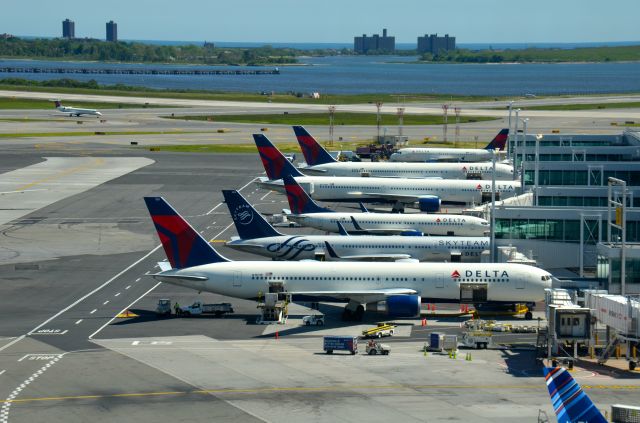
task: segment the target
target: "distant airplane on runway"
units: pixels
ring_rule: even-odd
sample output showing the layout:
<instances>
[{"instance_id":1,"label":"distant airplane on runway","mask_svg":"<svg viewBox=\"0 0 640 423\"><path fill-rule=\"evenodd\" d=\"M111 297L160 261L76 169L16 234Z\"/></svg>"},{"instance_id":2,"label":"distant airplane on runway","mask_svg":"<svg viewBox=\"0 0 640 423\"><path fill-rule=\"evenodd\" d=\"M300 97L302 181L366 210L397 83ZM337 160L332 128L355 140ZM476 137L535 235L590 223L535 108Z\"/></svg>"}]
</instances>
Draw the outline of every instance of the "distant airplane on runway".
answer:
<instances>
[{"instance_id":1,"label":"distant airplane on runway","mask_svg":"<svg viewBox=\"0 0 640 423\"><path fill-rule=\"evenodd\" d=\"M94 115L98 117L103 115L100 112L94 109L88 109L72 107L67 106L63 106L60 100L54 100L55 108L59 111L63 113L68 113L70 117L74 116L89 115Z\"/></svg>"}]
</instances>

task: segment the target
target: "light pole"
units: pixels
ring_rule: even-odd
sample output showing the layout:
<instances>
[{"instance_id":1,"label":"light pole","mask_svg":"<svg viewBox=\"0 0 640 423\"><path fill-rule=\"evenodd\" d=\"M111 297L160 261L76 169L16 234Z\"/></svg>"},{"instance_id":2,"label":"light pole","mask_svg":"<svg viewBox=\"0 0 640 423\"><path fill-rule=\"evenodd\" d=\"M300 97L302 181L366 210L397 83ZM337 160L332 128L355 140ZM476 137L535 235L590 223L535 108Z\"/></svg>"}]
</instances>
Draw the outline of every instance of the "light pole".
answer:
<instances>
[{"instance_id":1,"label":"light pole","mask_svg":"<svg viewBox=\"0 0 640 423\"><path fill-rule=\"evenodd\" d=\"M534 169L535 199L535 206L538 206L539 176L539 149L540 141L543 136L540 134L536 134L535 155L535 165Z\"/></svg>"},{"instance_id":2,"label":"light pole","mask_svg":"<svg viewBox=\"0 0 640 423\"><path fill-rule=\"evenodd\" d=\"M376 142L380 144L380 135L381 115L381 108L383 104L380 100L375 103L377 111L376 117L377 129L377 138Z\"/></svg>"},{"instance_id":3,"label":"light pole","mask_svg":"<svg viewBox=\"0 0 640 423\"><path fill-rule=\"evenodd\" d=\"M492 165L493 169L492 176L491 214L490 221L490 230L491 262L495 263L496 250L495 245L495 208L496 186L496 181L495 177L496 167L496 150L494 149L490 151L492 151Z\"/></svg>"},{"instance_id":4,"label":"light pole","mask_svg":"<svg viewBox=\"0 0 640 423\"><path fill-rule=\"evenodd\" d=\"M514 101L510 101L509 104L508 108L509 112L508 119L508 127L509 131L508 134L507 147L508 151L507 152L507 156L508 158L512 158L512 146L510 146L513 137L512 136L512 114Z\"/></svg>"},{"instance_id":5,"label":"light pole","mask_svg":"<svg viewBox=\"0 0 640 423\"><path fill-rule=\"evenodd\" d=\"M529 119L525 118L526 119L522 119L523 125L523 140L522 159L521 164L522 186L524 189L525 177L525 170L524 166L526 159L526 146L527 126Z\"/></svg>"},{"instance_id":6,"label":"light pole","mask_svg":"<svg viewBox=\"0 0 640 423\"><path fill-rule=\"evenodd\" d=\"M514 110L515 114L515 118L514 139L514 145L516 150L513 156L513 162L514 170L517 169L517 152L519 152L521 147L519 146L518 145L518 133L519 119L519 115L520 109L516 109ZM515 172L514 172L514 176L515 176Z\"/></svg>"}]
</instances>

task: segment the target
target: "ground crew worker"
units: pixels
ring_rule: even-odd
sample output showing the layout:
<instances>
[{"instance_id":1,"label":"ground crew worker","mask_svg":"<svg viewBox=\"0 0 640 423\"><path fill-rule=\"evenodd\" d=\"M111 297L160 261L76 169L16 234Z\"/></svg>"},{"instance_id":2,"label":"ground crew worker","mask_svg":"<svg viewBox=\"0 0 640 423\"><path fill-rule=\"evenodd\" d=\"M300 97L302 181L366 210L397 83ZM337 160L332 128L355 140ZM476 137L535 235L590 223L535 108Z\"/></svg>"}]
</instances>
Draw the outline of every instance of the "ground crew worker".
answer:
<instances>
[{"instance_id":1,"label":"ground crew worker","mask_svg":"<svg viewBox=\"0 0 640 423\"><path fill-rule=\"evenodd\" d=\"M178 303L177 301L174 305L174 310L176 315L178 315L180 308Z\"/></svg>"}]
</instances>

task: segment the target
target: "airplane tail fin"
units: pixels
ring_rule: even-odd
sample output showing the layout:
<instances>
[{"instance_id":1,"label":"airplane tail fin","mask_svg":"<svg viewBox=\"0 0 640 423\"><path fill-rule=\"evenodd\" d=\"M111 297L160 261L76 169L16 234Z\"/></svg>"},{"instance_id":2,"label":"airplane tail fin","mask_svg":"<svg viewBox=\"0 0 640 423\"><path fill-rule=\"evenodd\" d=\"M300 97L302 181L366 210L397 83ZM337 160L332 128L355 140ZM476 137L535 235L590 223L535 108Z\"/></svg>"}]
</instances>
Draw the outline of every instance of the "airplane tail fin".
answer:
<instances>
[{"instance_id":1,"label":"airplane tail fin","mask_svg":"<svg viewBox=\"0 0 640 423\"><path fill-rule=\"evenodd\" d=\"M63 106L62 105L62 104L60 100L54 100L54 104L56 108Z\"/></svg>"},{"instance_id":2,"label":"airplane tail fin","mask_svg":"<svg viewBox=\"0 0 640 423\"><path fill-rule=\"evenodd\" d=\"M364 230L353 216L350 216L350 218L355 229L359 231L364 231Z\"/></svg>"},{"instance_id":3,"label":"airplane tail fin","mask_svg":"<svg viewBox=\"0 0 640 423\"><path fill-rule=\"evenodd\" d=\"M178 269L212 263L230 261L221 255L192 227L162 197L145 197L144 199L168 259L172 268Z\"/></svg>"},{"instance_id":4,"label":"airplane tail fin","mask_svg":"<svg viewBox=\"0 0 640 423\"><path fill-rule=\"evenodd\" d=\"M330 259L337 260L341 259L341 258L335 251L331 245L326 241L324 242L326 251Z\"/></svg>"},{"instance_id":5,"label":"airplane tail fin","mask_svg":"<svg viewBox=\"0 0 640 423\"><path fill-rule=\"evenodd\" d=\"M366 207L362 202L359 202L359 206L362 212L365 213L369 213L369 211Z\"/></svg>"},{"instance_id":6,"label":"airplane tail fin","mask_svg":"<svg viewBox=\"0 0 640 423\"><path fill-rule=\"evenodd\" d=\"M304 190L296 181L292 176L286 176L283 178L288 201L293 214L314 213L329 212L333 212L332 210L325 208L319 206Z\"/></svg>"},{"instance_id":7,"label":"airplane tail fin","mask_svg":"<svg viewBox=\"0 0 640 423\"><path fill-rule=\"evenodd\" d=\"M344 227L341 222L337 222L338 230L340 235L345 236L349 236L349 234Z\"/></svg>"},{"instance_id":8,"label":"airplane tail fin","mask_svg":"<svg viewBox=\"0 0 640 423\"><path fill-rule=\"evenodd\" d=\"M303 176L303 174L295 168L265 135L261 134L254 134L253 136L261 159L269 180L278 180L287 175L295 176Z\"/></svg>"},{"instance_id":9,"label":"airplane tail fin","mask_svg":"<svg viewBox=\"0 0 640 423\"><path fill-rule=\"evenodd\" d=\"M509 133L509 129L505 128L500 131L494 138L485 148L487 150L491 150L495 149L501 151L503 151L505 148Z\"/></svg>"},{"instance_id":10,"label":"airplane tail fin","mask_svg":"<svg viewBox=\"0 0 640 423\"><path fill-rule=\"evenodd\" d=\"M296 137L305 158L306 163L310 166L312 166L336 162L336 161L309 133L303 126L293 126Z\"/></svg>"},{"instance_id":11,"label":"airplane tail fin","mask_svg":"<svg viewBox=\"0 0 640 423\"><path fill-rule=\"evenodd\" d=\"M579 385L573 378L568 371L560 367L551 368L545 367L544 372L546 382L556 416L559 423L574 423L578 422L601 423L606 423L607 421L590 399L583 391Z\"/></svg>"},{"instance_id":12,"label":"airplane tail fin","mask_svg":"<svg viewBox=\"0 0 640 423\"><path fill-rule=\"evenodd\" d=\"M276 231L270 223L266 221L262 215L250 204L247 201L237 190L222 190L223 194L239 236L242 239L252 239L282 235Z\"/></svg>"}]
</instances>

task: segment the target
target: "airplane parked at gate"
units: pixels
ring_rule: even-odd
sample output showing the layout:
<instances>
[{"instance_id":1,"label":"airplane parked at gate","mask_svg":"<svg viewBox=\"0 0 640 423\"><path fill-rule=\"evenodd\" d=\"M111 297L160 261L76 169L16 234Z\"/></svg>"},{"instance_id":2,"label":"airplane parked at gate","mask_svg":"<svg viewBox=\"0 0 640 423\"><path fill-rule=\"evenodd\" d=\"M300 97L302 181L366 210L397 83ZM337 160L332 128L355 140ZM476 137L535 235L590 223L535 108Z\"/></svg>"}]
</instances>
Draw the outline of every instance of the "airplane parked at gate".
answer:
<instances>
[{"instance_id":1,"label":"airplane parked at gate","mask_svg":"<svg viewBox=\"0 0 640 423\"><path fill-rule=\"evenodd\" d=\"M555 413L556 413L558 423L577 423L581 422L594 423L607 423L607 421L594 404L566 369L559 367L552 368L544 367L544 373L545 379Z\"/></svg>"},{"instance_id":2,"label":"airplane parked at gate","mask_svg":"<svg viewBox=\"0 0 640 423\"><path fill-rule=\"evenodd\" d=\"M488 161L492 160L493 150L500 151L504 150L508 137L509 129L502 129L490 143L483 149L444 148L429 148L419 147L403 148L394 153L390 157L390 161L395 162L429 162L436 161L459 162L475 162Z\"/></svg>"},{"instance_id":3,"label":"airplane parked at gate","mask_svg":"<svg viewBox=\"0 0 640 423\"><path fill-rule=\"evenodd\" d=\"M71 116L92 115L94 115L98 117L103 115L100 112L94 109L88 109L72 107L67 106L63 106L60 100L54 100L55 108L59 111L63 113L67 113Z\"/></svg>"},{"instance_id":4,"label":"airplane parked at gate","mask_svg":"<svg viewBox=\"0 0 640 423\"><path fill-rule=\"evenodd\" d=\"M267 178L261 177L256 182L263 188L284 192L282 178L287 175L293 176L296 180L312 198L326 201L392 203L395 211L403 211L405 205L416 205L421 211L434 212L439 210L442 202L460 204L479 204L490 200L492 181L422 179L342 177L305 176L296 169L271 142L264 134L254 134L254 139L267 174ZM502 198L514 196L520 187L520 182L511 180L496 181L496 195Z\"/></svg>"},{"instance_id":5,"label":"airplane parked at gate","mask_svg":"<svg viewBox=\"0 0 640 423\"><path fill-rule=\"evenodd\" d=\"M489 231L489 223L484 219L475 216L444 214L402 213L370 213L361 205L363 212L339 212L319 206L302 188L292 176L285 176L284 182L291 213L287 215L287 219L302 225L329 232L338 232L337 223L342 224L350 234L389 235L410 235L414 234L423 235L470 236L485 236Z\"/></svg>"},{"instance_id":6,"label":"airplane parked at gate","mask_svg":"<svg viewBox=\"0 0 640 423\"><path fill-rule=\"evenodd\" d=\"M223 190L223 194L239 236L226 243L228 247L268 257L277 260L323 259L329 261L349 260L354 261L397 261L401 260L426 261L479 262L482 252L489 248L489 237L393 236L349 236L340 223L336 225L341 228L341 235L286 235L278 232L254 209L238 191ZM327 243L333 254L328 254Z\"/></svg>"},{"instance_id":7,"label":"airplane parked at gate","mask_svg":"<svg viewBox=\"0 0 640 423\"><path fill-rule=\"evenodd\" d=\"M328 176L364 176L385 177L461 179L492 179L493 167L491 162L469 163L400 163L378 162L341 162L332 157L303 126L292 126L303 153L307 166L300 169L306 174ZM514 175L513 166L502 163L496 163L496 179L512 180Z\"/></svg>"},{"instance_id":8,"label":"airplane parked at gate","mask_svg":"<svg viewBox=\"0 0 640 423\"><path fill-rule=\"evenodd\" d=\"M159 262L161 272L151 275L156 280L201 291L211 292L235 298L256 299L264 292L282 292L295 301L347 301L343 318L361 319L366 308L371 311L379 311L395 317L415 317L419 315L421 301L458 302L463 298L471 298L476 302L511 304L516 303L532 303L544 299L544 289L551 287L551 274L532 266L509 263L397 263L324 262L309 261L299 262L265 261L250 261L234 262L222 256L161 197L144 197L169 262Z\"/></svg>"}]
</instances>

